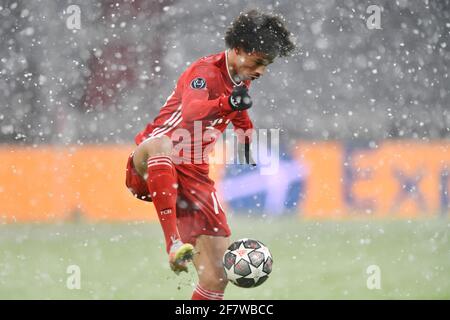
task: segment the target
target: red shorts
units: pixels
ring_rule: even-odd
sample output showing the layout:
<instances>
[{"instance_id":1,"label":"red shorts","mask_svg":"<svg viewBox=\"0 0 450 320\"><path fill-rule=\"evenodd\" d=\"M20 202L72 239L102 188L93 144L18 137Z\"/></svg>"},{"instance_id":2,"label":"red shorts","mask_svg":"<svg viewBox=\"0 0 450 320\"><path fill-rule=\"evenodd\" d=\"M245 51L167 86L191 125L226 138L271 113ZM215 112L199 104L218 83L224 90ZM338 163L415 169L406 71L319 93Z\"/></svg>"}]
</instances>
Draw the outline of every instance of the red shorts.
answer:
<instances>
[{"instance_id":1,"label":"red shorts","mask_svg":"<svg viewBox=\"0 0 450 320\"><path fill-rule=\"evenodd\" d=\"M178 230L183 242L195 245L196 239L199 235L207 235L229 237L231 234L224 211L218 199L214 186L214 182L205 174L196 169L194 164L180 164L175 166L177 174L178 186L177 210L176 211ZM146 201L152 201L148 191L146 182L137 172L134 167L132 153L128 159L126 171L126 185L136 198Z\"/></svg>"}]
</instances>

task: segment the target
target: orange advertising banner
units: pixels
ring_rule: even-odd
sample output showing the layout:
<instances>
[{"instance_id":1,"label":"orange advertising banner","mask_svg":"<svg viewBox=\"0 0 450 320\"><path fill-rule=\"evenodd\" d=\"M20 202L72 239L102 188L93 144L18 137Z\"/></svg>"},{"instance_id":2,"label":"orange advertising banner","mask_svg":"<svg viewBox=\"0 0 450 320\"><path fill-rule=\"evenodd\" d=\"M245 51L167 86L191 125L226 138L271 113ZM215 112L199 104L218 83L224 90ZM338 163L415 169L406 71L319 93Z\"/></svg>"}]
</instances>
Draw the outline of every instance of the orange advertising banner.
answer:
<instances>
[{"instance_id":1,"label":"orange advertising banner","mask_svg":"<svg viewBox=\"0 0 450 320\"><path fill-rule=\"evenodd\" d=\"M306 219L385 218L418 218L448 215L449 206L450 141L425 142L407 141L385 141L378 144L347 144L336 142L310 142L300 141L292 153L302 172L302 186L301 196L296 206L299 216ZM59 147L41 146L37 148L10 146L0 146L0 222L61 221L80 219L91 221L152 221L157 219L153 204L135 199L125 185L125 169L128 156L135 146L79 146ZM225 179L223 166L217 165L211 167L211 177L218 184ZM258 180L266 184L267 178Z\"/></svg>"},{"instance_id":2,"label":"orange advertising banner","mask_svg":"<svg viewBox=\"0 0 450 320\"><path fill-rule=\"evenodd\" d=\"M304 165L308 173L306 178L303 199L299 213L306 218L320 218L364 217L373 216L379 218L418 218L441 215L447 215L449 208L449 201L450 143L446 141L426 142L404 141L385 141L378 144L374 143L357 145L328 142L300 142L296 148L296 159Z\"/></svg>"},{"instance_id":3,"label":"orange advertising banner","mask_svg":"<svg viewBox=\"0 0 450 320\"><path fill-rule=\"evenodd\" d=\"M125 185L125 175L126 163L133 146L42 147L34 148L28 147L2 146L0 152L0 219L7 222L50 221L67 220L81 218L91 221L116 220L123 220L146 221L156 219L153 204L135 199Z\"/></svg>"}]
</instances>

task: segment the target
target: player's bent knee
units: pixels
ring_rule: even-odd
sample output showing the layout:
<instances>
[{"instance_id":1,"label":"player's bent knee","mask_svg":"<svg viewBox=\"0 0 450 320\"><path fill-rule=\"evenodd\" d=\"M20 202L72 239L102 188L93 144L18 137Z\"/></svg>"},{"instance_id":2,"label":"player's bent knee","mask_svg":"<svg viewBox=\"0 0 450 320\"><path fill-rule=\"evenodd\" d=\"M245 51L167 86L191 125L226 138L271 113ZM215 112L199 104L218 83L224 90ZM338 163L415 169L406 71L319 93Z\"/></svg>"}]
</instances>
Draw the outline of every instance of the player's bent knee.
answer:
<instances>
[{"instance_id":1,"label":"player's bent knee","mask_svg":"<svg viewBox=\"0 0 450 320\"><path fill-rule=\"evenodd\" d=\"M147 161L149 157L158 156L170 156L172 152L173 147L172 142L169 137L165 136L159 137L153 137L143 141L135 150L133 156L133 162L136 169L141 176L145 175L147 167Z\"/></svg>"},{"instance_id":2,"label":"player's bent knee","mask_svg":"<svg viewBox=\"0 0 450 320\"><path fill-rule=\"evenodd\" d=\"M173 146L172 142L170 138L166 136L162 136L160 137L153 137L144 141L140 144L138 148L140 148L144 149L147 156L148 157L163 155L165 155L170 156L172 152Z\"/></svg>"}]
</instances>

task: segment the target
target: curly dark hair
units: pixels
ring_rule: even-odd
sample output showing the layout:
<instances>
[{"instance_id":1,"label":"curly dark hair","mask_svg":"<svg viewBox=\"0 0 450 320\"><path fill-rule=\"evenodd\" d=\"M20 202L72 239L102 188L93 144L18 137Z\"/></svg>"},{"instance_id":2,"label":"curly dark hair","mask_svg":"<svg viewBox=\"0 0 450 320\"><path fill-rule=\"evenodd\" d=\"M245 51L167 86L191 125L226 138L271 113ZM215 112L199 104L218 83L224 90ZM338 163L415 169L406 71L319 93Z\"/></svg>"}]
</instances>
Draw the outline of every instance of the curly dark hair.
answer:
<instances>
[{"instance_id":1,"label":"curly dark hair","mask_svg":"<svg viewBox=\"0 0 450 320\"><path fill-rule=\"evenodd\" d=\"M270 57L274 58L278 56L287 56L293 53L295 49L295 45L290 38L290 33L286 28L283 21L279 16L263 13L254 9L240 14L226 31L225 40L227 47L232 48L239 48L248 53L255 52L260 52Z\"/></svg>"}]
</instances>

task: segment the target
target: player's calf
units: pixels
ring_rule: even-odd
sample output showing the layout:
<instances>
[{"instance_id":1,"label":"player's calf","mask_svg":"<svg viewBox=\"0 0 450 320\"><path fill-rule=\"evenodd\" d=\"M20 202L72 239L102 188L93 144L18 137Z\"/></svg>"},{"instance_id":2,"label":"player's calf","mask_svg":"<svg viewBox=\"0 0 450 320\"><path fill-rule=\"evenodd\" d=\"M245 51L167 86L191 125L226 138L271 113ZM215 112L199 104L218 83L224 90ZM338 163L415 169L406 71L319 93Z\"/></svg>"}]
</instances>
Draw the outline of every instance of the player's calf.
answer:
<instances>
[{"instance_id":1,"label":"player's calf","mask_svg":"<svg viewBox=\"0 0 450 320\"><path fill-rule=\"evenodd\" d=\"M201 266L197 269L198 273L199 281L194 291L192 296L192 300L223 300L224 296L224 292L228 282L225 274L223 270L222 264L220 264L220 268L216 263L213 263L214 267L209 266L204 268Z\"/></svg>"},{"instance_id":2,"label":"player's calf","mask_svg":"<svg viewBox=\"0 0 450 320\"><path fill-rule=\"evenodd\" d=\"M228 282L222 268L218 269L210 270L201 274L199 271L199 281L194 291L192 296L192 300L223 300L224 296L224 292Z\"/></svg>"},{"instance_id":3,"label":"player's calf","mask_svg":"<svg viewBox=\"0 0 450 320\"><path fill-rule=\"evenodd\" d=\"M219 237L202 235L197 238L196 249L197 253L194 259L194 264L198 274L199 282L192 295L192 299L199 299L214 300L223 299L223 295L228 282L222 264L223 255L229 244L229 239L225 237Z\"/></svg>"}]
</instances>

